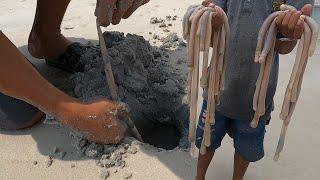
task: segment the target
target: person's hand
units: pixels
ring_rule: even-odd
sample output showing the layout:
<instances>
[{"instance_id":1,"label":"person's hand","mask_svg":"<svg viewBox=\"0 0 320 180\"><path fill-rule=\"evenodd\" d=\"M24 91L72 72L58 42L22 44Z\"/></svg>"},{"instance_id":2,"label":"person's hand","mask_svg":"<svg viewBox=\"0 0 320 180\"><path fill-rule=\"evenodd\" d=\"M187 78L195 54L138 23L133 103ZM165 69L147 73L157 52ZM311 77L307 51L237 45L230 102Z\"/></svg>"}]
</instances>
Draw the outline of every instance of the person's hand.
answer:
<instances>
[{"instance_id":1,"label":"person's hand","mask_svg":"<svg viewBox=\"0 0 320 180\"><path fill-rule=\"evenodd\" d=\"M87 104L76 104L68 108L71 110L67 112L66 111L63 117L61 117L61 121L62 125L65 125L70 127L74 130L84 134L87 139L94 142L102 144L107 144L109 143L116 144L120 142L124 136L126 130L126 126L119 120L128 116L128 111L126 105L116 103L109 101L101 100L103 101L97 101L93 103Z\"/></svg>"},{"instance_id":2,"label":"person's hand","mask_svg":"<svg viewBox=\"0 0 320 180\"><path fill-rule=\"evenodd\" d=\"M113 25L119 24L122 18L126 19L127 18L131 16L139 7L149 2L151 0L97 0L97 4L95 14L100 22L101 25L107 27L105 26L109 26L112 22Z\"/></svg>"},{"instance_id":3,"label":"person's hand","mask_svg":"<svg viewBox=\"0 0 320 180\"><path fill-rule=\"evenodd\" d=\"M300 39L304 31L304 21L301 17L301 15L303 15L310 16L312 11L312 5L310 4L305 4L300 11L294 10L289 10L284 12L277 17L276 23L280 32L286 37L292 39Z\"/></svg>"},{"instance_id":4,"label":"person's hand","mask_svg":"<svg viewBox=\"0 0 320 180\"><path fill-rule=\"evenodd\" d=\"M123 15L122 18L126 19L132 15L139 7L144 5L148 3L151 0L132 0L131 1L135 1L130 5L132 6L128 6L126 7L130 7L125 10ZM130 0L122 0L125 1L130 1ZM117 17L116 15L115 17Z\"/></svg>"},{"instance_id":5,"label":"person's hand","mask_svg":"<svg viewBox=\"0 0 320 180\"><path fill-rule=\"evenodd\" d=\"M221 12L221 10L217 8L215 4L211 2L213 1L211 0L206 0L202 2L202 5L206 7L212 7L215 11L216 15L212 18L212 23L213 29L217 30L221 30L220 29L222 26L224 22L224 17L223 13L225 12Z\"/></svg>"}]
</instances>

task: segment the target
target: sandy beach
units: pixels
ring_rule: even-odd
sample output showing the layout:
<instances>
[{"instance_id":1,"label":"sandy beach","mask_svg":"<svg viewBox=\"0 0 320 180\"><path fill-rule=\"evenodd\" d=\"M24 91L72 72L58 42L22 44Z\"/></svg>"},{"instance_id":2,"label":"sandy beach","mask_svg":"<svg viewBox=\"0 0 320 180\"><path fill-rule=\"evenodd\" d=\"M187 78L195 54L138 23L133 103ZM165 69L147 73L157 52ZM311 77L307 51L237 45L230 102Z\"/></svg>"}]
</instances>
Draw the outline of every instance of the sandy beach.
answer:
<instances>
[{"instance_id":1,"label":"sandy beach","mask_svg":"<svg viewBox=\"0 0 320 180\"><path fill-rule=\"evenodd\" d=\"M265 139L265 159L251 165L244 179L249 180L298 180L302 179L313 180L320 179L319 165L320 159L319 151L320 147L320 123L318 115L320 104L320 87L319 83L320 71L320 47L318 47L315 54L309 61L305 75L298 104L288 131L285 148L278 163L272 160L279 137L282 122L279 117L279 113L294 61L295 51L288 55L281 57L277 92L275 98L275 110L272 115L272 122L267 128ZM80 157L71 145L71 139L69 135L69 130L55 125L40 124L31 129L20 131L8 131L0 130L0 179L6 180L47 179L100 179L101 167L96 166L95 159ZM132 173L131 179L138 180L168 180L181 179L190 180L194 179L196 171L196 159L192 158L189 153L181 150L160 150L147 144L137 145L139 151L135 154L128 154L126 160L127 166L116 173L111 169L109 179L123 179L124 173ZM0 28L29 60L38 67L41 73L57 86L63 84L66 76L62 71L49 69L42 60L33 58L29 55L26 47L29 33L32 26L36 4L36 0L22 0L16 1L0 0ZM176 32L181 38L181 19L188 6L199 2L195 0L182 0L176 1L168 0L152 1L141 8L130 18L122 21L119 25L102 29L106 31L117 31L141 35L154 46L160 45L159 41L155 42L149 32L164 37L168 34L156 25L149 23L152 17L166 18L166 16L177 16L177 20L171 22L172 26L165 28L172 32ZM95 18L93 14L95 7L95 0L75 0L70 3L62 24L62 33L72 40L82 42L94 41L98 40L95 24ZM207 179L227 180L232 178L234 149L232 139L225 137L222 146L216 153L214 160L208 171ZM46 167L46 161L55 146L67 153L64 158L55 157L50 167ZM186 48L171 52L169 61L174 64L180 59L186 58ZM179 67L183 73L187 72L186 67Z\"/></svg>"}]
</instances>

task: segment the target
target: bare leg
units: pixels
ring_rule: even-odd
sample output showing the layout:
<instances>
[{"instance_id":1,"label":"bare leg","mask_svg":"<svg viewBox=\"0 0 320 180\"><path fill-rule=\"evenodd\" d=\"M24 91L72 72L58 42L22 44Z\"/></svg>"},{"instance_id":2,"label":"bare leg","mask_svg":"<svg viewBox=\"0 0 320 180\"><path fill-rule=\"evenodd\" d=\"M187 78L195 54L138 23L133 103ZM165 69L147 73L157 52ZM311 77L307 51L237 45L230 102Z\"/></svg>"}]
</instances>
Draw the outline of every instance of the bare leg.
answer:
<instances>
[{"instance_id":1,"label":"bare leg","mask_svg":"<svg viewBox=\"0 0 320 180\"><path fill-rule=\"evenodd\" d=\"M249 162L242 157L238 152L235 152L234 159L234 165L233 180L242 180L248 167L250 163L251 162Z\"/></svg>"},{"instance_id":2,"label":"bare leg","mask_svg":"<svg viewBox=\"0 0 320 180\"><path fill-rule=\"evenodd\" d=\"M197 169L197 173L196 180L204 180L205 178L205 177L208 167L209 166L211 161L213 157L215 152L213 151L208 151L203 155L200 154L202 153L199 153Z\"/></svg>"},{"instance_id":3,"label":"bare leg","mask_svg":"<svg viewBox=\"0 0 320 180\"><path fill-rule=\"evenodd\" d=\"M36 12L32 29L29 36L28 43L28 48L31 55L38 58L51 58L56 57L66 51L67 47L70 43L61 33L60 26L70 0L54 0L56 1L48 0L37 0L37 5Z\"/></svg>"}]
</instances>

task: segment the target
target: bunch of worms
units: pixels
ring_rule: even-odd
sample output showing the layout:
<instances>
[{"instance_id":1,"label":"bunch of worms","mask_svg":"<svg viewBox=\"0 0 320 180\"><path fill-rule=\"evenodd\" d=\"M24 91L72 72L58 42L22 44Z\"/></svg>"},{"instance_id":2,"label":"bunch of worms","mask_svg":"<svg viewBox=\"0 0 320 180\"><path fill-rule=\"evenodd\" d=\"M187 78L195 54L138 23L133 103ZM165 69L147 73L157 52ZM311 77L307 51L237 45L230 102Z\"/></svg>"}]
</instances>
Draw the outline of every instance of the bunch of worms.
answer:
<instances>
[{"instance_id":1,"label":"bunch of worms","mask_svg":"<svg viewBox=\"0 0 320 180\"><path fill-rule=\"evenodd\" d=\"M283 149L287 129L296 106L300 93L303 77L309 57L313 56L316 46L319 30L319 26L310 16L301 15L300 19L304 21L304 32L299 42L294 65L289 82L286 89L280 117L283 121L282 129L274 158L276 162L279 158L280 154ZM253 100L253 107L255 114L250 127L256 128L258 125L260 117L265 114L265 102L268 86L271 68L272 66L277 33L278 32L276 24L277 17L282 13L291 9L295 9L294 7L284 4L280 6L280 10L271 14L264 22L259 32L257 45L255 55L255 62L260 64L260 72L256 84L256 88Z\"/></svg>"},{"instance_id":2,"label":"bunch of worms","mask_svg":"<svg viewBox=\"0 0 320 180\"><path fill-rule=\"evenodd\" d=\"M211 125L214 125L215 121L215 108L218 103L219 105L219 94L224 88L225 56L229 35L229 27L227 15L224 12L220 7L216 6L214 8L201 5L194 5L189 7L183 19L183 37L188 41L188 99L190 107L189 139L189 140L192 145L191 150L191 154L194 153L195 132L197 120L197 109L199 97L199 87L208 90L207 111L207 115L204 128L204 132L200 150L201 155L206 153L206 148L210 146L211 140ZM224 23L219 29L215 29L213 25L215 17L218 13L223 15ZM200 79L200 73L202 74Z\"/></svg>"}]
</instances>

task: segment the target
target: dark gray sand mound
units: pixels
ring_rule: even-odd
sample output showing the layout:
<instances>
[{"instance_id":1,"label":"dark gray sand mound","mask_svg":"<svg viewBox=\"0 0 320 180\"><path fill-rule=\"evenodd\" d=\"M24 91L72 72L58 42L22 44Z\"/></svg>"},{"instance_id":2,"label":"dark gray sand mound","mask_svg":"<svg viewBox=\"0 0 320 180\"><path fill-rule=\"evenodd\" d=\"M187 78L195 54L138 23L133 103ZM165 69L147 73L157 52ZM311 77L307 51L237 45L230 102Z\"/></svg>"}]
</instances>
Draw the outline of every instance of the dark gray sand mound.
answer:
<instances>
[{"instance_id":1,"label":"dark gray sand mound","mask_svg":"<svg viewBox=\"0 0 320 180\"><path fill-rule=\"evenodd\" d=\"M188 106L182 103L182 99L185 94L185 86L186 78L165 60L163 48L152 47L143 37L131 34L125 35L118 32L105 32L104 35L108 50L109 58L112 64L113 71L118 88L118 92L120 100L128 104L130 108L130 116L136 125L142 136L145 142L150 143L156 146L167 149L172 149L179 143L179 147L186 148L188 145L187 137L188 115ZM110 95L106 82L103 63L98 45L87 49L87 53L80 60L86 64L84 73L78 73L71 76L65 88L68 93L81 100L87 102L101 97L111 99ZM95 144L88 143L80 138L74 138L78 141L74 143L81 146L80 148L83 153L90 156L98 156L98 152L103 152L104 146Z\"/></svg>"}]
</instances>

